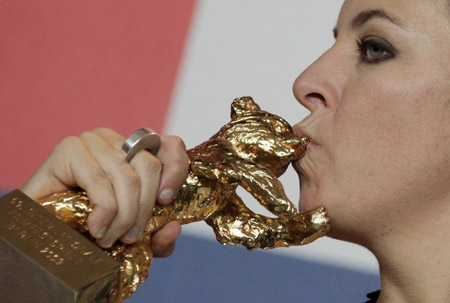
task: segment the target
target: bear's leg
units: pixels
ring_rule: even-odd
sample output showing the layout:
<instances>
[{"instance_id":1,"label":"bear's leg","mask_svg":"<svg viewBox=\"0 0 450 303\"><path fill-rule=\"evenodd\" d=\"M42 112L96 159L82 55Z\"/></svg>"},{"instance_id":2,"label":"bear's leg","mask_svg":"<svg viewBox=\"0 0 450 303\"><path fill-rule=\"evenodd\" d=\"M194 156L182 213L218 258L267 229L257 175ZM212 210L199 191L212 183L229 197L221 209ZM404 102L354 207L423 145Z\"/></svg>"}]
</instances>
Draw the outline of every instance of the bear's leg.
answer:
<instances>
[{"instance_id":1,"label":"bear's leg","mask_svg":"<svg viewBox=\"0 0 450 303\"><path fill-rule=\"evenodd\" d=\"M281 183L273 173L269 170L260 165L247 161L240 160L229 164L235 172L239 172L240 180L239 184L250 193L267 209L274 214L281 217L291 217L297 214L296 206L287 198Z\"/></svg>"},{"instance_id":2,"label":"bear's leg","mask_svg":"<svg viewBox=\"0 0 450 303\"><path fill-rule=\"evenodd\" d=\"M244 159L239 159L232 153L226 150L225 146L221 149L213 149L209 151L209 156L218 159L225 159L220 163L205 161L200 153L196 155L195 161L192 161L191 168L194 173L207 179L214 180L218 180L222 183L234 186L240 185L253 195L258 202L275 215L282 217L294 216L297 212L293 203L289 201L284 191L282 184L272 172L263 166Z\"/></svg>"},{"instance_id":3,"label":"bear's leg","mask_svg":"<svg viewBox=\"0 0 450 303\"><path fill-rule=\"evenodd\" d=\"M213 227L218 241L224 244L243 245L249 250L253 250L259 247L264 249L306 244L311 242L319 237L324 236L329 228L328 223L328 219L323 208L296 215L290 218L271 218L256 214L246 207L240 198L235 194L230 204L219 213L207 220L207 223Z\"/></svg>"}]
</instances>

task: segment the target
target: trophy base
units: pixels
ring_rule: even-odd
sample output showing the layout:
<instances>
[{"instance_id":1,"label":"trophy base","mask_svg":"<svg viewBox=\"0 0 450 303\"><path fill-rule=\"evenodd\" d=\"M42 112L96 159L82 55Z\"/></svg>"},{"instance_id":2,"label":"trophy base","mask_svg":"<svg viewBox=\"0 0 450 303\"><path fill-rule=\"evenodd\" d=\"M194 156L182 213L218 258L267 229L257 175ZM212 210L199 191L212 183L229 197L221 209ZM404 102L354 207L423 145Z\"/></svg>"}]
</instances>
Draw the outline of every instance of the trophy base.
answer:
<instances>
[{"instance_id":1,"label":"trophy base","mask_svg":"<svg viewBox=\"0 0 450 303\"><path fill-rule=\"evenodd\" d=\"M89 302L110 303L122 302L119 286L120 278L120 265L90 241L57 219L37 203L18 190L16 190L0 198L0 297L2 302L18 302L23 303L32 302L85 303Z\"/></svg>"}]
</instances>

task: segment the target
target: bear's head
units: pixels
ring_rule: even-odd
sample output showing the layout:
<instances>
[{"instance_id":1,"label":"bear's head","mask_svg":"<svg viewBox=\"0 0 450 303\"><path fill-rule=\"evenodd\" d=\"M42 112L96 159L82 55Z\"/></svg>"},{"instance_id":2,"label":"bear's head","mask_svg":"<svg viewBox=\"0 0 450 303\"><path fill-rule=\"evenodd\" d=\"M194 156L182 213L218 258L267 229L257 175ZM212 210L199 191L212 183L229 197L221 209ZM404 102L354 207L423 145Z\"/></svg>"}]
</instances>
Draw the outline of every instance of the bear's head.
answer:
<instances>
[{"instance_id":1,"label":"bear's head","mask_svg":"<svg viewBox=\"0 0 450 303\"><path fill-rule=\"evenodd\" d=\"M234 100L232 104L231 115L232 120L221 131L221 138L229 142L234 151L241 157L259 164L270 170L277 176L281 175L292 161L299 159L304 156L307 143L306 139L295 136L289 123L280 117L262 110L260 108L251 97L241 97Z\"/></svg>"}]
</instances>

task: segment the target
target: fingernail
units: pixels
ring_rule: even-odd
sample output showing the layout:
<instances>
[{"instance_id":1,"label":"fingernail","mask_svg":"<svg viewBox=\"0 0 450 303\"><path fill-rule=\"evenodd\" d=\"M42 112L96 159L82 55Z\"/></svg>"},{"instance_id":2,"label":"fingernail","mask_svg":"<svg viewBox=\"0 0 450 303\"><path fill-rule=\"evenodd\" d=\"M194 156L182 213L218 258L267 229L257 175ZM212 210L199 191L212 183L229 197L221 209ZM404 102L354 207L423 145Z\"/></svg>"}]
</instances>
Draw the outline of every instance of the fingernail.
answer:
<instances>
[{"instance_id":1,"label":"fingernail","mask_svg":"<svg viewBox=\"0 0 450 303\"><path fill-rule=\"evenodd\" d=\"M97 238L103 238L105 236L107 228L107 226L103 226L97 233L96 239Z\"/></svg>"},{"instance_id":2,"label":"fingernail","mask_svg":"<svg viewBox=\"0 0 450 303\"><path fill-rule=\"evenodd\" d=\"M136 227L134 227L128 231L124 236L123 238L125 241L134 242L137 240L140 235L139 229Z\"/></svg>"},{"instance_id":3,"label":"fingernail","mask_svg":"<svg viewBox=\"0 0 450 303\"><path fill-rule=\"evenodd\" d=\"M162 202L166 203L170 203L172 200L174 196L174 191L171 189L165 189L160 193L159 197Z\"/></svg>"},{"instance_id":4,"label":"fingernail","mask_svg":"<svg viewBox=\"0 0 450 303\"><path fill-rule=\"evenodd\" d=\"M107 239L109 240L102 241L101 246L105 248L109 248L113 245L115 241L112 239Z\"/></svg>"}]
</instances>

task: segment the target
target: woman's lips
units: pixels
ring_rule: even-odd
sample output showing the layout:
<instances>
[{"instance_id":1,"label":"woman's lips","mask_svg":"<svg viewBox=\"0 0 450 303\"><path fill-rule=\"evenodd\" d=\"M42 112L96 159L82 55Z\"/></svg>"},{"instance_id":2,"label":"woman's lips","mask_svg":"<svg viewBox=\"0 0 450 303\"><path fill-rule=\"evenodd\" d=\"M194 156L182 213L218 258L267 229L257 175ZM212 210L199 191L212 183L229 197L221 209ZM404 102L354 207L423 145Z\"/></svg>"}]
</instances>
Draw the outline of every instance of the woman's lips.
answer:
<instances>
[{"instance_id":1,"label":"woman's lips","mask_svg":"<svg viewBox=\"0 0 450 303\"><path fill-rule=\"evenodd\" d=\"M293 162L293 166L296 171L300 174L304 174L305 173L304 169L309 166L307 163L311 164L310 161L312 160L311 156L314 152L314 151L319 145L313 140L309 137L308 136L309 142L305 149L305 153L303 157Z\"/></svg>"},{"instance_id":2,"label":"woman's lips","mask_svg":"<svg viewBox=\"0 0 450 303\"><path fill-rule=\"evenodd\" d=\"M310 138L309 139L309 143L306 148L306 153L310 152L315 149L318 145Z\"/></svg>"},{"instance_id":3,"label":"woman's lips","mask_svg":"<svg viewBox=\"0 0 450 303\"><path fill-rule=\"evenodd\" d=\"M299 137L307 137L309 140L309 142L306 147L306 153L313 150L314 149L318 146L314 139L297 124L297 125L294 126L293 131L294 134Z\"/></svg>"}]
</instances>

